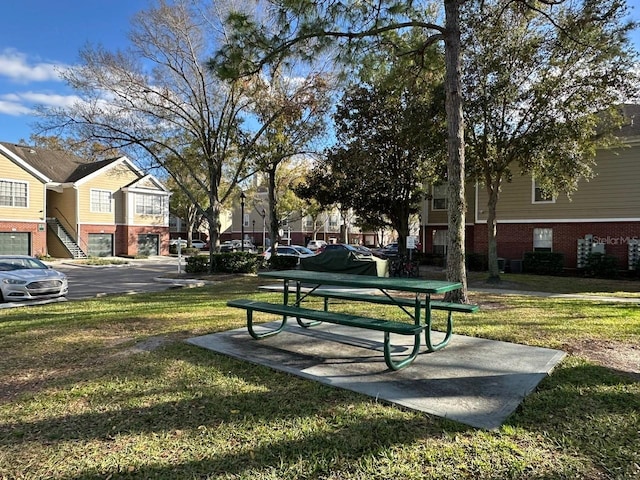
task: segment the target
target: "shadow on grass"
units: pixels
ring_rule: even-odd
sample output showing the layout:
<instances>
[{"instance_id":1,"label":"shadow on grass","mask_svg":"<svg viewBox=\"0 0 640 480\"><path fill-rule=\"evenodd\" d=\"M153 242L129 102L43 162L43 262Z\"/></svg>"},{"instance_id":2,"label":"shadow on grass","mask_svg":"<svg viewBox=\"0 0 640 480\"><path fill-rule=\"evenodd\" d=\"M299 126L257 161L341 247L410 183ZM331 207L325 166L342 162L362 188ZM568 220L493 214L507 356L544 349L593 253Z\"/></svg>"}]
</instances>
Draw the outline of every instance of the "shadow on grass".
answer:
<instances>
[{"instance_id":1,"label":"shadow on grass","mask_svg":"<svg viewBox=\"0 0 640 480\"><path fill-rule=\"evenodd\" d=\"M470 427L423 415L408 413L389 416L380 414L374 402L354 393L328 387L185 345L172 345L121 365L121 375L130 382L133 378L141 386L133 391L111 391L110 378L103 379L96 375L87 395L79 391L75 397L87 402L90 409L61 416L54 414L32 420L8 422L0 425L0 446L18 450L25 446L101 442L106 454L119 438L132 437L156 438L171 432L189 432L198 448L209 442L218 448L203 447L200 460L187 460L167 466L149 462L135 468L136 478L192 478L218 474L239 475L252 469L267 470L275 465L298 464L302 456L310 462L308 474L313 476L316 468L327 474L327 462L337 459L341 462L357 461L364 456L374 456L396 445L411 444L419 438L440 437L444 428L451 432L467 432ZM263 428L261 442L248 437L247 444L232 448L222 448L219 436L227 434L232 444L257 428ZM59 476L55 478L105 478L105 473L94 468L77 475ZM155 364L165 367L186 364L177 375L164 381L157 380L168 374L159 367L148 368ZM182 447L169 440L166 446L168 450ZM291 424L299 424L304 431L297 432ZM291 429L290 435L280 435L281 431Z\"/></svg>"},{"instance_id":2,"label":"shadow on grass","mask_svg":"<svg viewBox=\"0 0 640 480\"><path fill-rule=\"evenodd\" d=\"M507 424L523 428L551 440L558 448L579 451L589 457L613 478L636 478L640 473L640 451L637 447L640 427L640 383L615 370L590 364L576 357L570 357L549 377L540 384L538 391L526 398L516 413L508 420Z\"/></svg>"}]
</instances>

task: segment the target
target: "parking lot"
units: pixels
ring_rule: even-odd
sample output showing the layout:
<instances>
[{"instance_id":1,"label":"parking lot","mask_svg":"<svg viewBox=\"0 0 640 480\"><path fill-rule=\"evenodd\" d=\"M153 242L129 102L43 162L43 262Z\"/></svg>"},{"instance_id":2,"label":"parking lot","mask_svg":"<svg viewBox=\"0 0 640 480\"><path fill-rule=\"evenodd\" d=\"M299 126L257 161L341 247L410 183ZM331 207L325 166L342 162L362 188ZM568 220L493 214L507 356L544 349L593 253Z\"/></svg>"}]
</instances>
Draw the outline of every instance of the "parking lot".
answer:
<instances>
[{"instance_id":1,"label":"parking lot","mask_svg":"<svg viewBox=\"0 0 640 480\"><path fill-rule=\"evenodd\" d=\"M130 260L125 265L91 266L85 265L72 261L63 261L52 263L52 267L66 274L69 282L69 292L66 300L74 300L90 298L114 294L128 294L161 291L183 283L176 280L162 279L162 277L178 273L178 259L174 257L151 257L147 259L140 259ZM17 302L0 304L0 308L5 308L62 301L66 299L55 299L32 302ZM184 269L184 260L181 267Z\"/></svg>"}]
</instances>

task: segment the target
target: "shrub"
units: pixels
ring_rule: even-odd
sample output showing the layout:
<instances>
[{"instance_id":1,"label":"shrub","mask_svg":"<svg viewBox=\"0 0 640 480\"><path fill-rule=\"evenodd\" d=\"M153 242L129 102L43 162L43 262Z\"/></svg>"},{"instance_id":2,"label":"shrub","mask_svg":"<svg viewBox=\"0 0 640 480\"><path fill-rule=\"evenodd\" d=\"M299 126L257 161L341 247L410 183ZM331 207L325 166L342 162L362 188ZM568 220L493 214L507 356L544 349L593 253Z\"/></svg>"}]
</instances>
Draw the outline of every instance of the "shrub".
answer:
<instances>
[{"instance_id":1,"label":"shrub","mask_svg":"<svg viewBox=\"0 0 640 480\"><path fill-rule=\"evenodd\" d=\"M283 270L294 269L297 267L299 260L298 258L293 256L277 255L272 255L269 260L268 263L269 268L273 270Z\"/></svg>"},{"instance_id":2,"label":"shrub","mask_svg":"<svg viewBox=\"0 0 640 480\"><path fill-rule=\"evenodd\" d=\"M564 265L564 254L553 252L526 252L524 255L522 267L523 267L523 272L544 275L558 275L562 274Z\"/></svg>"},{"instance_id":3,"label":"shrub","mask_svg":"<svg viewBox=\"0 0 640 480\"><path fill-rule=\"evenodd\" d=\"M444 267L444 256L440 254L430 253L423 253L420 258L420 263L423 265L427 265L440 267Z\"/></svg>"},{"instance_id":4,"label":"shrub","mask_svg":"<svg viewBox=\"0 0 640 480\"><path fill-rule=\"evenodd\" d=\"M252 253L246 252L225 252L212 254L213 266L211 270L214 273L256 273L262 264L262 258ZM209 273L209 255L195 255L186 258L186 272L196 274Z\"/></svg>"},{"instance_id":5,"label":"shrub","mask_svg":"<svg viewBox=\"0 0 640 480\"><path fill-rule=\"evenodd\" d=\"M225 252L223 253L218 253L213 255L215 263L215 271L222 273L256 273L262 262L262 258L253 253L247 252Z\"/></svg>"},{"instance_id":6,"label":"shrub","mask_svg":"<svg viewBox=\"0 0 640 480\"><path fill-rule=\"evenodd\" d=\"M209 257L204 255L197 255L186 258L186 267L185 269L187 273L197 274L209 272Z\"/></svg>"},{"instance_id":7,"label":"shrub","mask_svg":"<svg viewBox=\"0 0 640 480\"><path fill-rule=\"evenodd\" d=\"M487 255L480 253L469 253L466 257L466 262L467 268L471 271L484 271L488 270L488 260Z\"/></svg>"},{"instance_id":8,"label":"shrub","mask_svg":"<svg viewBox=\"0 0 640 480\"><path fill-rule=\"evenodd\" d=\"M584 269L584 276L604 278L612 278L616 277L618 273L617 266L617 258L613 256L600 253L592 253L588 255Z\"/></svg>"},{"instance_id":9,"label":"shrub","mask_svg":"<svg viewBox=\"0 0 640 480\"><path fill-rule=\"evenodd\" d=\"M196 255L200 253L200 249L193 247L187 247L183 246L181 249L181 255L187 256L192 255ZM169 253L172 254L177 254L178 252L178 245L170 245L169 248Z\"/></svg>"}]
</instances>

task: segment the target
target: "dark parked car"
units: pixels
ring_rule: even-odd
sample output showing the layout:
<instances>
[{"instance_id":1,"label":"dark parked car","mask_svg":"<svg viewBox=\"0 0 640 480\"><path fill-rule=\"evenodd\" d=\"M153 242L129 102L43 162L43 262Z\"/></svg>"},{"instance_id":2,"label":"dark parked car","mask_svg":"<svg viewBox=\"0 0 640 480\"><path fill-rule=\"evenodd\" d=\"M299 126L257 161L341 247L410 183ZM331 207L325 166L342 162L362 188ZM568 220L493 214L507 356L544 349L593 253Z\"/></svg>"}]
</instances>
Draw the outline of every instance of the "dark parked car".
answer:
<instances>
[{"instance_id":1,"label":"dark parked car","mask_svg":"<svg viewBox=\"0 0 640 480\"><path fill-rule=\"evenodd\" d=\"M309 249L303 246L294 245L286 246L281 245L277 247L277 256L294 256L300 258L310 257L315 255L315 253ZM272 250L270 246L264 253L263 255L266 260L268 260L271 258Z\"/></svg>"},{"instance_id":2,"label":"dark parked car","mask_svg":"<svg viewBox=\"0 0 640 480\"><path fill-rule=\"evenodd\" d=\"M334 244L328 244L323 247L321 251L344 250L352 252L360 255L367 256L376 255L374 256L379 256L377 252L372 250L367 247L360 245L355 245L340 243L336 243Z\"/></svg>"},{"instance_id":3,"label":"dark parked car","mask_svg":"<svg viewBox=\"0 0 640 480\"><path fill-rule=\"evenodd\" d=\"M398 243L391 243L387 245L380 249L376 250L376 253L383 258L385 258L394 257L398 255Z\"/></svg>"}]
</instances>

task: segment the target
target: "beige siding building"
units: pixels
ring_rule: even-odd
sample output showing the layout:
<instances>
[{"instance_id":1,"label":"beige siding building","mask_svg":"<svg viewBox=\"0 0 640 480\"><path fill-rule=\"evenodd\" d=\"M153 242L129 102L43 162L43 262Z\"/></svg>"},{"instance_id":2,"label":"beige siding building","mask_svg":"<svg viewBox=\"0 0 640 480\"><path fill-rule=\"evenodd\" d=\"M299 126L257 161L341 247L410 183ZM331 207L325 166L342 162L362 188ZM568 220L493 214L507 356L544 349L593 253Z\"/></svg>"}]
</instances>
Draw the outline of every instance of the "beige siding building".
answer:
<instances>
[{"instance_id":1,"label":"beige siding building","mask_svg":"<svg viewBox=\"0 0 640 480\"><path fill-rule=\"evenodd\" d=\"M97 162L89 162L62 152L0 142L0 245L0 253L16 253L62 257L75 257L121 255L156 255L168 253L168 207L170 193L157 179L141 172L126 156Z\"/></svg>"},{"instance_id":2,"label":"beige siding building","mask_svg":"<svg viewBox=\"0 0 640 480\"><path fill-rule=\"evenodd\" d=\"M564 194L545 199L532 176L514 176L512 182L503 184L497 207L497 230L498 256L504 259L506 267L520 265L525 252L550 251L563 253L565 269L584 267L586 256L591 252L603 252L616 258L619 270L635 269L639 260L640 228L640 133L640 105L627 106L629 122L618 134L624 141L624 147L597 151L595 177L587 181L580 180L577 191L569 198ZM488 250L487 229L487 211L488 195L482 184L467 186L467 217L466 242L467 252L486 255ZM423 230L425 251L437 253L446 253L446 210L442 208L442 191L436 188L423 211Z\"/></svg>"}]
</instances>

